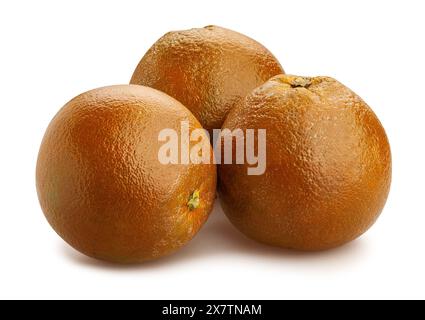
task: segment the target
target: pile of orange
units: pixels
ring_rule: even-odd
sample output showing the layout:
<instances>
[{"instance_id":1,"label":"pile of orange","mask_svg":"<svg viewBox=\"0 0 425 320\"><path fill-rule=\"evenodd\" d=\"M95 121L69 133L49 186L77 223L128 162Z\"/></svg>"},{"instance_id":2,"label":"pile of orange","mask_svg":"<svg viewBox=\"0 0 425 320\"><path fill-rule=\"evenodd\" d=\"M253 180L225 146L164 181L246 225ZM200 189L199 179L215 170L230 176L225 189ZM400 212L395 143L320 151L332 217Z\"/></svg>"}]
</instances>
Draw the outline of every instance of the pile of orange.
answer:
<instances>
[{"instance_id":1,"label":"pile of orange","mask_svg":"<svg viewBox=\"0 0 425 320\"><path fill-rule=\"evenodd\" d=\"M352 91L334 79L327 77L303 77L286 75L277 59L261 44L237 32L214 26L167 33L152 46L139 63L128 85L111 86L88 91L69 101L52 120L42 141L37 164L37 190L42 209L51 226L67 243L88 256L113 262L132 263L159 258L176 251L193 238L207 220L215 200L217 187L224 211L235 227L250 238L271 245L302 250L320 250L339 246L360 236L375 222L383 208L389 191L391 176L391 157L388 139L380 122L368 105ZM249 164L214 164L214 156L208 133L221 128L230 130L222 131L221 141L235 130L266 129L267 165L262 175L248 175ZM162 163L158 155L164 143L159 137L164 129L171 129L179 136L183 131L182 122L186 123L189 135L204 128L197 141L187 140L189 148L196 145L203 152L208 151L210 162Z\"/></svg>"}]
</instances>

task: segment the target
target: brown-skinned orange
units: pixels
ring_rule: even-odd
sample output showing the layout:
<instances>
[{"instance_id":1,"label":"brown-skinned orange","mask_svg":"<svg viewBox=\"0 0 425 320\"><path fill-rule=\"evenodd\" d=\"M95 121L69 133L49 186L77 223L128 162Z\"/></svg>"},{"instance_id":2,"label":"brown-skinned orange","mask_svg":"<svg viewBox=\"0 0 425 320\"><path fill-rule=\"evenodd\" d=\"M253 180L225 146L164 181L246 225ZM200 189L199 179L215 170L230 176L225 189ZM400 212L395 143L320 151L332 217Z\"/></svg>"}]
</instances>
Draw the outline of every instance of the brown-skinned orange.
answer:
<instances>
[{"instance_id":1,"label":"brown-skinned orange","mask_svg":"<svg viewBox=\"0 0 425 320\"><path fill-rule=\"evenodd\" d=\"M180 135L181 121L187 121L191 131L202 128L199 122L180 102L157 90L141 86L122 85L96 89L79 95L64 106L53 119L46 132L40 150L37 165L37 189L41 206L47 219L55 231L74 248L91 257L119 263L132 263L159 258L174 252L192 239L207 219L212 207L215 196L216 178L215 164L161 164L158 158L158 152L163 142L158 141L159 132L164 128L173 129ZM204 140L210 149L209 140L205 134Z\"/></svg>"},{"instance_id":2,"label":"brown-skinned orange","mask_svg":"<svg viewBox=\"0 0 425 320\"><path fill-rule=\"evenodd\" d=\"M247 236L260 242L280 247L302 250L321 250L340 246L360 236L376 221L386 201L391 181L391 156L389 143L382 125L370 107L355 93L334 79L327 77L304 77L281 75L275 77L249 94L228 116L222 128L231 129L266 129L267 165L264 175L247 175L247 165L219 165L219 184L220 196L224 211L234 225Z\"/></svg>"},{"instance_id":3,"label":"brown-skinned orange","mask_svg":"<svg viewBox=\"0 0 425 320\"><path fill-rule=\"evenodd\" d=\"M248 37L237 32L216 26L208 26L203 28L169 32L159 39L148 51L141 60L133 74L130 83L148 86L163 91L180 101L196 116L206 130L220 129L227 113L242 98L252 90L262 84L273 76L284 72L276 58L263 45Z\"/></svg>"}]
</instances>

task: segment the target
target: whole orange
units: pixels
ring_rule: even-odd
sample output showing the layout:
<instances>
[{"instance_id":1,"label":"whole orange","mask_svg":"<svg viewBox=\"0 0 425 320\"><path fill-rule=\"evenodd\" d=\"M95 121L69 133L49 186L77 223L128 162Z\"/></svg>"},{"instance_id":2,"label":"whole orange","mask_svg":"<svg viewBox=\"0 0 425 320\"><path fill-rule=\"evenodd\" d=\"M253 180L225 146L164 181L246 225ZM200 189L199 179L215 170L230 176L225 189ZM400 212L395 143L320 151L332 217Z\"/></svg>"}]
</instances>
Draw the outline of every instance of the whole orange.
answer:
<instances>
[{"instance_id":1,"label":"whole orange","mask_svg":"<svg viewBox=\"0 0 425 320\"><path fill-rule=\"evenodd\" d=\"M391 156L389 143L383 127L371 108L357 95L339 82L329 77L318 77L314 78L285 75L275 77L249 94L228 116L222 128L233 129L266 129L267 167L263 175L247 175L248 164L219 165L219 189L224 211L234 225L248 237L270 245L303 250L320 250L339 246L360 236L376 221L386 201L391 181ZM223 138L230 133L223 133Z\"/></svg>"},{"instance_id":2,"label":"whole orange","mask_svg":"<svg viewBox=\"0 0 425 320\"><path fill-rule=\"evenodd\" d=\"M216 26L208 26L203 28L169 32L159 39L142 58L132 76L131 83L152 87L167 93L181 102L196 116L206 130L220 129L228 112L236 103L253 89L262 84L273 76L284 72L276 58L261 44L250 38L234 31Z\"/></svg>"},{"instance_id":3,"label":"whole orange","mask_svg":"<svg viewBox=\"0 0 425 320\"><path fill-rule=\"evenodd\" d=\"M38 196L45 216L55 231L74 248L89 256L105 260L123 263L131 263L158 258L173 252L187 243L198 231L207 219L212 207L215 196L216 178L215 164L161 164L158 158L158 152L163 142L158 141L159 132L167 127L181 133L181 121L187 121L191 131L203 128L194 116L178 101L159 91L141 86L123 85L100 88L81 94L66 104L53 119L46 132L39 153L36 176ZM209 141L204 133L204 142L210 147Z\"/></svg>"}]
</instances>

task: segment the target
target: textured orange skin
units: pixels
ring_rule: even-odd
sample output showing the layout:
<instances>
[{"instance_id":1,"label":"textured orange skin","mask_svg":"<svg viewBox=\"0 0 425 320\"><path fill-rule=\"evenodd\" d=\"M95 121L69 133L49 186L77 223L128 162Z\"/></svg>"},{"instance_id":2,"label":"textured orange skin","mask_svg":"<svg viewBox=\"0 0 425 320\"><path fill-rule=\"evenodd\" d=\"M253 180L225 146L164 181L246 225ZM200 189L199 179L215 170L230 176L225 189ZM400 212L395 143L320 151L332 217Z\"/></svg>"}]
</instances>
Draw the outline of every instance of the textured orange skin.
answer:
<instances>
[{"instance_id":1,"label":"textured orange skin","mask_svg":"<svg viewBox=\"0 0 425 320\"><path fill-rule=\"evenodd\" d=\"M197 118L206 130L220 129L228 112L237 102L254 89L272 77L284 72L276 58L263 46L254 40L234 31L215 26L207 26L207 27L167 33L152 46L139 63L129 83L148 86L163 91L183 103Z\"/></svg>"},{"instance_id":2,"label":"textured orange skin","mask_svg":"<svg viewBox=\"0 0 425 320\"><path fill-rule=\"evenodd\" d=\"M234 225L248 237L270 245L302 250L320 250L332 248L348 242L363 234L377 219L386 201L391 181L391 159L390 148L385 131L374 113L360 97L334 79L326 77L308 78L281 75L272 79L246 97L243 102L230 113L222 127L232 129L267 129L267 166L265 174L260 176L247 176L247 165L220 165L219 170L219 190L224 211ZM311 85L298 88L295 84L310 81Z\"/></svg>"},{"instance_id":3,"label":"textured orange skin","mask_svg":"<svg viewBox=\"0 0 425 320\"><path fill-rule=\"evenodd\" d=\"M191 129L202 127L192 114L179 102L163 93L147 87L124 85L95 89L76 97L63 107L51 122L45 134L40 150L37 165L37 189L40 202L46 217L55 231L74 248L91 257L121 263L133 263L157 258L169 254L185 244L193 237L205 222L211 210L215 196L216 180L216 165L163 165L157 160L158 148L165 142L158 142L158 132L164 128L174 129L180 134L180 120L189 120ZM200 190L201 204L191 212L186 204L193 190Z\"/></svg>"}]
</instances>

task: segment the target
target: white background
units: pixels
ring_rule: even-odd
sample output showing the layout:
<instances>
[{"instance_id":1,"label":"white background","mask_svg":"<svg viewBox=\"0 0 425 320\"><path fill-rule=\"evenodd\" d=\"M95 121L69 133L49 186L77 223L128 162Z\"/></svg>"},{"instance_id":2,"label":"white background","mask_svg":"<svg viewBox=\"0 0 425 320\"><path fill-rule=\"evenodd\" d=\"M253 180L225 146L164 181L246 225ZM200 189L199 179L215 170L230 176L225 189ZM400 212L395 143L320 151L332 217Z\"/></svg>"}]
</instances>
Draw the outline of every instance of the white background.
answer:
<instances>
[{"instance_id":1,"label":"white background","mask_svg":"<svg viewBox=\"0 0 425 320\"><path fill-rule=\"evenodd\" d=\"M136 298L145 299L228 298L237 299L332 298L425 298L425 228L424 187L425 67L425 8L424 1L221 1L38 1L0 1L0 137L1 141L0 178L0 298ZM137 266L125 267L110 265L87 258L67 246L48 225L38 204L35 187L35 167L38 150L45 128L58 109L75 95L95 87L128 82L137 63L147 49L163 34L171 30L201 27L210 24L217 24L243 33L263 43L279 58L287 73L303 75L328 75L336 78L358 93L374 109L387 131L393 152L393 182L389 199L381 217L374 227L357 241L335 250L312 254L288 252L259 245L244 238L226 221L220 209L216 208L206 226L190 244L172 257Z\"/></svg>"}]
</instances>

